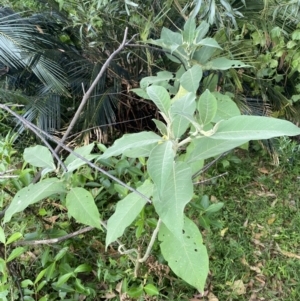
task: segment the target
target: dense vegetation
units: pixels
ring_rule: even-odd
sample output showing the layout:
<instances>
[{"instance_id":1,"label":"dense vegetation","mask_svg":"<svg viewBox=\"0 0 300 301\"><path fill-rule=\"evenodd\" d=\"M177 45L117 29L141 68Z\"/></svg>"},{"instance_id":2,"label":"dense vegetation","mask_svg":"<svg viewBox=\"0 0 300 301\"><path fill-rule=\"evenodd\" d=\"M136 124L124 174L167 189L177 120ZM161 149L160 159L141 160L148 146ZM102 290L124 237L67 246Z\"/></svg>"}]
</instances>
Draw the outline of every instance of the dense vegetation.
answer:
<instances>
[{"instance_id":1,"label":"dense vegetation","mask_svg":"<svg viewBox=\"0 0 300 301\"><path fill-rule=\"evenodd\" d=\"M298 42L300 38L298 26L299 5L297 1L237 1L91 1L80 3L69 1L8 1L0 10L0 112L1 116L0 157L1 218L0 237L0 296L1 300L225 300L299 300L297 251L299 222L297 172L298 144L286 138L249 144L250 140L271 139L275 137L300 135L298 125L300 92ZM243 149L233 152L236 147Z\"/></svg>"}]
</instances>

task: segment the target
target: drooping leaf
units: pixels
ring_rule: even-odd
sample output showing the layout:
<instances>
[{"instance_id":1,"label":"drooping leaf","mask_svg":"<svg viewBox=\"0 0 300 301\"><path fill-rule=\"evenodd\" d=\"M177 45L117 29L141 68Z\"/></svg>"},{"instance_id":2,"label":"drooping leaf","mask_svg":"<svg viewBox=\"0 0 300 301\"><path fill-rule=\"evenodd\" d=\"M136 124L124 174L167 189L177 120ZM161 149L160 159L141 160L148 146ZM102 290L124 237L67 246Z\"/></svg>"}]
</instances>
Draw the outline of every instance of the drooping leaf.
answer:
<instances>
[{"instance_id":1,"label":"drooping leaf","mask_svg":"<svg viewBox=\"0 0 300 301\"><path fill-rule=\"evenodd\" d=\"M137 194L135 193L130 193L123 199L117 203L116 210L114 214L108 219L107 224L106 247L111 243L118 239L121 235L122 236L125 230L136 218L146 204L146 200ZM143 185L137 188L138 191L149 198L151 197L153 190L153 184L147 179L143 184Z\"/></svg>"},{"instance_id":2,"label":"drooping leaf","mask_svg":"<svg viewBox=\"0 0 300 301\"><path fill-rule=\"evenodd\" d=\"M193 187L191 170L189 166L184 162L174 162L172 170L166 182L168 183L161 194L157 189L154 190L153 203L156 210L163 222L169 230L173 232L175 236L181 234L183 228L184 218L184 209L187 203L191 200L193 193Z\"/></svg>"},{"instance_id":3,"label":"drooping leaf","mask_svg":"<svg viewBox=\"0 0 300 301\"><path fill-rule=\"evenodd\" d=\"M29 186L25 187L18 191L5 213L4 219L4 223L8 222L15 213L23 211L26 208L31 204L33 204L43 199L55 194L60 194L66 192L65 184L60 181L56 178L49 178L35 184L30 184Z\"/></svg>"},{"instance_id":4,"label":"drooping leaf","mask_svg":"<svg viewBox=\"0 0 300 301\"><path fill-rule=\"evenodd\" d=\"M180 83L184 89L190 92L196 93L197 89L199 88L199 84L202 78L202 68L198 65L194 65L194 66L186 71L180 78Z\"/></svg>"},{"instance_id":5,"label":"drooping leaf","mask_svg":"<svg viewBox=\"0 0 300 301\"><path fill-rule=\"evenodd\" d=\"M202 127L210 123L213 119L217 111L217 101L213 94L207 89L201 94L197 103L197 107L199 114L199 123L200 123Z\"/></svg>"},{"instance_id":6,"label":"drooping leaf","mask_svg":"<svg viewBox=\"0 0 300 301\"><path fill-rule=\"evenodd\" d=\"M170 173L172 171L175 154L172 141L169 140L157 145L152 151L147 162L147 169L152 180L160 193L163 191L165 186L168 182Z\"/></svg>"},{"instance_id":7,"label":"drooping leaf","mask_svg":"<svg viewBox=\"0 0 300 301\"><path fill-rule=\"evenodd\" d=\"M100 159L105 159L109 158L113 156L117 156L122 154L126 155L126 151L130 152L130 150L138 148L143 148L144 150L144 147L149 145L153 145L153 146L163 139L162 138L156 134L152 132L142 132L138 133L132 134L127 134L123 135L120 139L116 140L113 145L104 152L100 157ZM146 153L144 156L147 157ZM148 157L150 153L151 152L149 152Z\"/></svg>"},{"instance_id":8,"label":"drooping leaf","mask_svg":"<svg viewBox=\"0 0 300 301\"><path fill-rule=\"evenodd\" d=\"M66 197L66 206L68 210L69 215L71 215L77 222L97 228L101 230L100 223L100 215L98 209L96 205L93 197L90 192L83 188L79 187L73 187L68 193Z\"/></svg>"},{"instance_id":9,"label":"drooping leaf","mask_svg":"<svg viewBox=\"0 0 300 301\"><path fill-rule=\"evenodd\" d=\"M161 242L160 247L163 255L174 273L188 283L202 292L203 292L209 269L209 261L206 247L203 245L201 233L193 221L185 217L183 230L179 236L171 231L163 224L160 229L158 238Z\"/></svg>"},{"instance_id":10,"label":"drooping leaf","mask_svg":"<svg viewBox=\"0 0 300 301\"><path fill-rule=\"evenodd\" d=\"M194 113L196 108L195 95L194 93L187 93L182 97L178 99L173 103L172 104L170 110L172 131L175 138L180 138L185 132L190 124L190 121L181 113L193 116Z\"/></svg>"},{"instance_id":11,"label":"drooping leaf","mask_svg":"<svg viewBox=\"0 0 300 301\"><path fill-rule=\"evenodd\" d=\"M300 128L288 121L269 117L253 116L247 116L243 115L233 117L227 120L221 121L219 125L215 134L210 137L213 139L230 141L247 140L245 141L253 140L268 139L285 135L290 136L300 135Z\"/></svg>"},{"instance_id":12,"label":"drooping leaf","mask_svg":"<svg viewBox=\"0 0 300 301\"><path fill-rule=\"evenodd\" d=\"M51 153L48 148L40 145L35 145L37 146L26 148L24 151L23 157L25 161L32 165L36 167L48 168L54 171L55 167L55 166Z\"/></svg>"},{"instance_id":13,"label":"drooping leaf","mask_svg":"<svg viewBox=\"0 0 300 301\"><path fill-rule=\"evenodd\" d=\"M167 117L168 115L168 111L170 107L171 102L169 93L168 92L165 88L160 86L152 85L146 89L147 93L152 101L153 101L160 111L164 113Z\"/></svg>"}]
</instances>

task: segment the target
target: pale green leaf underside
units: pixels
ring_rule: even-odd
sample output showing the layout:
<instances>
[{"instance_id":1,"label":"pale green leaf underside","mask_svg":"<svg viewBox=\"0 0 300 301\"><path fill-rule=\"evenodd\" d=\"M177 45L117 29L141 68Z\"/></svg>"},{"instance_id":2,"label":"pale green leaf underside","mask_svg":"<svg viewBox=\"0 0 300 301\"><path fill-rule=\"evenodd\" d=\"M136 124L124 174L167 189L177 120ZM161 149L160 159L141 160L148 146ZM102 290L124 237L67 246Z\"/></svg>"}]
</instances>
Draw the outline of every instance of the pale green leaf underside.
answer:
<instances>
[{"instance_id":1,"label":"pale green leaf underside","mask_svg":"<svg viewBox=\"0 0 300 301\"><path fill-rule=\"evenodd\" d=\"M184 210L187 203L191 200L193 193L192 175L190 167L186 163L182 162L173 163L172 171L167 180L167 184L164 189L161 193L157 190L155 190L153 199L153 203L156 210L163 222L174 235L178 234L179 236L183 228Z\"/></svg>"},{"instance_id":2,"label":"pale green leaf underside","mask_svg":"<svg viewBox=\"0 0 300 301\"><path fill-rule=\"evenodd\" d=\"M287 135L287 136L291 136L300 135L300 128L290 122L283 120L268 117L252 116L244 116L236 116L231 118L227 120L221 121L215 134L210 138L220 140L245 140L247 141L252 140L269 139L275 137Z\"/></svg>"},{"instance_id":3,"label":"pale green leaf underside","mask_svg":"<svg viewBox=\"0 0 300 301\"><path fill-rule=\"evenodd\" d=\"M83 188L79 187L75 187L70 190L66 197L66 206L68 210L68 214L72 216L77 222L97 228L101 229L100 224L100 217L98 209L92 196L90 192Z\"/></svg>"},{"instance_id":4,"label":"pale green leaf underside","mask_svg":"<svg viewBox=\"0 0 300 301\"><path fill-rule=\"evenodd\" d=\"M138 133L132 134L127 134L123 135L120 139L116 140L113 145L104 152L100 157L100 159L106 159L113 156L117 156L123 154L128 150L128 151L135 148L145 147L145 146L157 143L162 140L162 138L156 134L152 132L142 132Z\"/></svg>"},{"instance_id":5,"label":"pale green leaf underside","mask_svg":"<svg viewBox=\"0 0 300 301\"><path fill-rule=\"evenodd\" d=\"M201 94L198 101L197 106L197 107L199 114L199 121L201 126L204 126L210 123L213 119L217 111L217 101L216 99L211 92L207 89Z\"/></svg>"},{"instance_id":6,"label":"pale green leaf underside","mask_svg":"<svg viewBox=\"0 0 300 301\"><path fill-rule=\"evenodd\" d=\"M188 164L192 164L195 162L216 156L241 145L247 142L247 139L243 140L217 140L210 137L202 137L197 139L196 139L189 145L187 150L186 161Z\"/></svg>"},{"instance_id":7,"label":"pale green leaf underside","mask_svg":"<svg viewBox=\"0 0 300 301\"><path fill-rule=\"evenodd\" d=\"M106 247L111 243L117 240L121 236L122 236L125 230L136 218L146 204L146 200L137 194L135 193L130 193L123 199L117 203L116 210L114 214L109 218L107 224ZM153 188L153 184L147 179L143 184L143 185L137 188L138 191L149 198L152 196Z\"/></svg>"},{"instance_id":8,"label":"pale green leaf underside","mask_svg":"<svg viewBox=\"0 0 300 301\"><path fill-rule=\"evenodd\" d=\"M161 226L158 237L161 242L160 247L165 260L167 260L169 265L174 273L188 283L203 293L205 283L209 269L209 261L206 248L202 243L202 237L199 230L193 221L185 217L184 222L184 231L178 236L173 233L164 225Z\"/></svg>"},{"instance_id":9,"label":"pale green leaf underside","mask_svg":"<svg viewBox=\"0 0 300 301\"><path fill-rule=\"evenodd\" d=\"M172 120L172 128L173 134L175 138L180 138L185 132L190 124L190 122L183 114L191 115L192 117L196 108L195 96L194 93L188 93L182 97L178 99L171 105L170 112Z\"/></svg>"},{"instance_id":10,"label":"pale green leaf underside","mask_svg":"<svg viewBox=\"0 0 300 301\"><path fill-rule=\"evenodd\" d=\"M202 78L202 68L198 65L194 65L193 67L189 69L182 75L180 79L180 83L184 89L190 92L196 93L197 89L199 88L199 84Z\"/></svg>"},{"instance_id":11,"label":"pale green leaf underside","mask_svg":"<svg viewBox=\"0 0 300 301\"><path fill-rule=\"evenodd\" d=\"M240 111L236 104L228 95L219 93L220 92L217 92L211 93L216 97L217 101L217 111L215 116L213 120L213 122L217 123L221 120L225 120L235 116L237 116L241 115Z\"/></svg>"},{"instance_id":12,"label":"pale green leaf underside","mask_svg":"<svg viewBox=\"0 0 300 301\"><path fill-rule=\"evenodd\" d=\"M210 70L227 70L231 68L240 68L251 67L251 66L246 64L241 61L237 60L230 60L224 57L219 57L221 58L217 58L210 61L205 64L205 69Z\"/></svg>"},{"instance_id":13,"label":"pale green leaf underside","mask_svg":"<svg viewBox=\"0 0 300 301\"><path fill-rule=\"evenodd\" d=\"M50 196L56 194L65 193L65 185L56 178L50 178L35 184L30 184L29 186L25 187L18 191L5 213L4 220L5 223L9 221L14 214L22 211L30 205Z\"/></svg>"},{"instance_id":14,"label":"pale green leaf underside","mask_svg":"<svg viewBox=\"0 0 300 301\"><path fill-rule=\"evenodd\" d=\"M172 148L173 143L169 140L161 144L158 144L152 151L147 162L147 169L152 180L159 191L162 192L169 179L169 176L172 170L175 154Z\"/></svg>"},{"instance_id":15,"label":"pale green leaf underside","mask_svg":"<svg viewBox=\"0 0 300 301\"><path fill-rule=\"evenodd\" d=\"M155 104L161 112L163 112L167 117L171 102L169 93L168 92L164 87L160 86L152 85L146 89L146 91L150 98Z\"/></svg>"}]
</instances>

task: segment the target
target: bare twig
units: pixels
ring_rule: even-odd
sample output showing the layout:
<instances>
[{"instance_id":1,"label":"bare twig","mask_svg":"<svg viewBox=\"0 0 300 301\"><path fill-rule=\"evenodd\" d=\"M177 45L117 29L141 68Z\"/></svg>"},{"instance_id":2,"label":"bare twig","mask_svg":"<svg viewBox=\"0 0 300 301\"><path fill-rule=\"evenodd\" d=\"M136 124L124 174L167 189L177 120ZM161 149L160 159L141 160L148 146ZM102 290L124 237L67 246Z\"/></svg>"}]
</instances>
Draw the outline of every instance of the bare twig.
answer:
<instances>
[{"instance_id":1,"label":"bare twig","mask_svg":"<svg viewBox=\"0 0 300 301\"><path fill-rule=\"evenodd\" d=\"M208 182L210 182L215 179L219 178L223 176L228 175L228 172L224 172L226 173L223 173L214 177L200 181L192 183L195 185L200 184L204 184Z\"/></svg>"},{"instance_id":2,"label":"bare twig","mask_svg":"<svg viewBox=\"0 0 300 301\"><path fill-rule=\"evenodd\" d=\"M94 227L86 227L84 228L79 230L61 237L50 239L38 240L20 241L14 243L13 246L29 245L34 246L32 245L51 244L55 244L63 241L68 239L90 231L94 229Z\"/></svg>"},{"instance_id":3,"label":"bare twig","mask_svg":"<svg viewBox=\"0 0 300 301\"><path fill-rule=\"evenodd\" d=\"M26 126L35 133L38 137L42 137L42 135L46 136L49 139L56 143L62 148L76 157L80 159L88 165L93 168L97 170L108 177L129 190L136 193L137 194L144 199L149 203L152 203L150 199L138 191L120 180L116 177L112 175L108 172L94 164L89 161L85 158L79 154L75 152L70 148L65 145L59 140L55 139L50 135L33 124L31 123L23 117L19 115L6 106L7 105L0 104L0 107L10 113L23 123L25 127ZM50 145L43 139L42 141L47 143L46 146Z\"/></svg>"},{"instance_id":4,"label":"bare twig","mask_svg":"<svg viewBox=\"0 0 300 301\"><path fill-rule=\"evenodd\" d=\"M97 84L105 72L109 65L113 59L126 45L126 41L128 32L128 28L126 27L124 34L123 40L119 47L112 53L103 65L99 73L95 79L92 84L83 96L83 97L79 106L71 122L66 131L61 139L61 143L63 144L69 136L70 133L73 129L75 125L78 120L83 109L91 95ZM55 152L58 153L61 148L62 147L59 143L55 149Z\"/></svg>"},{"instance_id":5,"label":"bare twig","mask_svg":"<svg viewBox=\"0 0 300 301\"><path fill-rule=\"evenodd\" d=\"M62 162L57 154L50 145L44 137L43 134L49 138L49 135L56 143L56 140L54 139L48 134L29 122L24 118L13 111L8 107L6 105L0 104L0 108L1 108L5 110L14 116L23 123L24 126L29 128L33 133L37 135L48 148L51 152L52 154L63 168L66 172L67 170L63 162ZM43 135L42 134L40 134L42 131Z\"/></svg>"}]
</instances>

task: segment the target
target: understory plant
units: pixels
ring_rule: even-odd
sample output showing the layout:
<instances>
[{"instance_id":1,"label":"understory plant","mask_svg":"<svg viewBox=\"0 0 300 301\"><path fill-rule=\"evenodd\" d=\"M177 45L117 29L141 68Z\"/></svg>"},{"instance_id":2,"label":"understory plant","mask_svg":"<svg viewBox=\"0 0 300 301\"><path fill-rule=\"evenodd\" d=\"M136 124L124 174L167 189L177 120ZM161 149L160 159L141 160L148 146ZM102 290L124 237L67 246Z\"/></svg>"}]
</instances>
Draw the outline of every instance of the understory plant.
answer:
<instances>
[{"instance_id":1,"label":"understory plant","mask_svg":"<svg viewBox=\"0 0 300 301\"><path fill-rule=\"evenodd\" d=\"M140 88L132 90L138 95L153 102L160 112L159 119L152 119L156 126L156 132L146 131L124 135L108 148L101 144L97 144L100 153L93 151L95 144L90 144L73 151L64 145L59 146L71 153L67 158L56 165L49 149L43 146L37 146L25 149L24 160L35 168L43 168L42 179L38 183L27 185L18 191L5 212L3 226L11 221L14 215L23 211L29 206L46 198L53 198L60 201L67 210L68 216L74 218L77 222L99 230L105 228L106 232L105 247L117 243L119 253L128 255L135 265L134 276L138 276L139 268L149 257L154 247L159 245L162 256L174 273L199 291L203 293L209 269L209 257L197 223L185 214L185 207L197 198L194 194L194 185L206 161L236 147L246 144L250 140L258 140L287 135L292 136L300 134L300 128L287 121L273 118L241 115L239 109L229 94L220 93L211 84L206 90L199 89L204 81L203 76L204 70L227 70L231 68L246 68L251 67L239 61L234 61L221 57L212 59L213 53L221 47L213 38L204 38L210 26L203 21L197 28L195 18L190 18L180 33L164 28L159 40L149 42L165 49L170 59L181 65L176 74L166 71L158 72L156 76L144 77L140 83ZM155 212L153 232L144 249L137 245L124 246L121 240L126 230L130 231L132 226L149 207ZM112 188L119 193L114 213L105 221L96 202L100 193L109 193ZM79 272L81 267L67 273L56 281L56 286L62 286ZM42 281L46 270L35 279L35 285ZM91 169L100 172L102 176L95 177L91 176ZM0 236L2 243L7 244L3 230ZM205 210L212 212L217 209L213 204ZM145 232L137 231L135 235L148 237ZM25 250L22 248L15 252L18 256ZM89 185L83 178L92 180L93 185ZM82 171L87 168L84 178ZM94 187L100 190L95 193Z\"/></svg>"}]
</instances>

